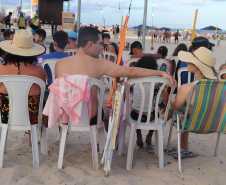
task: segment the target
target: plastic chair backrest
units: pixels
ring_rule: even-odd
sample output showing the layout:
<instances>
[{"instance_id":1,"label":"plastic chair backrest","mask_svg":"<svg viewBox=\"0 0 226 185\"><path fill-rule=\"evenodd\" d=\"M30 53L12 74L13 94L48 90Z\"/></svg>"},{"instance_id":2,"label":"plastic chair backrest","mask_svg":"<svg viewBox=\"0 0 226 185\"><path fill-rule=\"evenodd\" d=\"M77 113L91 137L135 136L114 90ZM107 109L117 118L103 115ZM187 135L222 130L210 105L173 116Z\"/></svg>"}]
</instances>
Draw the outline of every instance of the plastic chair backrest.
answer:
<instances>
[{"instance_id":1,"label":"plastic chair backrest","mask_svg":"<svg viewBox=\"0 0 226 185\"><path fill-rule=\"evenodd\" d=\"M219 76L222 80L223 79L222 75L225 76L226 76L226 69L222 69L224 70L220 70ZM225 78L224 77L224 79L225 79Z\"/></svg>"},{"instance_id":2,"label":"plastic chair backrest","mask_svg":"<svg viewBox=\"0 0 226 185\"><path fill-rule=\"evenodd\" d=\"M226 113L225 115L226 109L226 80L217 80L205 79L201 79L194 82L192 86L187 105L191 105L190 104L192 97L194 91L195 93L194 104L192 110L189 121L187 127L187 131L204 134L214 132L226 132ZM184 117L187 118L189 106L187 106ZM184 119L182 123L182 128L184 128L186 119Z\"/></svg>"},{"instance_id":3,"label":"plastic chair backrest","mask_svg":"<svg viewBox=\"0 0 226 185\"><path fill-rule=\"evenodd\" d=\"M65 50L64 51L64 52L71 56L75 55L76 53L76 49L67 49Z\"/></svg>"},{"instance_id":4,"label":"plastic chair backrest","mask_svg":"<svg viewBox=\"0 0 226 185\"><path fill-rule=\"evenodd\" d=\"M12 130L18 130L20 126L25 126L30 127L30 122L28 104L28 96L30 89L33 84L35 84L39 85L41 90L40 95L39 108L39 112L38 123L41 124L42 122L42 116L43 100L45 88L45 84L44 81L36 77L23 75L6 75L4 76L0 76L0 82L2 82L6 88L8 93L9 101L9 111L8 128Z\"/></svg>"},{"instance_id":5,"label":"plastic chair backrest","mask_svg":"<svg viewBox=\"0 0 226 185\"><path fill-rule=\"evenodd\" d=\"M191 75L192 73L187 71L189 70L187 69L189 68L186 67L178 69L178 90L182 84L180 83L182 83L181 78L182 72L183 72L188 72L188 78L188 83L191 83Z\"/></svg>"},{"instance_id":6,"label":"plastic chair backrest","mask_svg":"<svg viewBox=\"0 0 226 185\"><path fill-rule=\"evenodd\" d=\"M164 64L166 64L166 71L164 72L168 73L169 71L169 69L170 65L168 61L164 59L158 59L156 60L158 65L158 70L160 70L161 66Z\"/></svg>"},{"instance_id":7,"label":"plastic chair backrest","mask_svg":"<svg viewBox=\"0 0 226 185\"><path fill-rule=\"evenodd\" d=\"M115 53L109 52L104 51L103 54L104 57L103 58L109 61L112 61L110 60L112 56L113 58L114 56L114 64L118 63L117 62L117 55Z\"/></svg>"},{"instance_id":8,"label":"plastic chair backrest","mask_svg":"<svg viewBox=\"0 0 226 185\"><path fill-rule=\"evenodd\" d=\"M49 66L51 71L52 77L52 81L56 80L55 79L55 66L57 62L59 59L47 59L43 61L42 64L41 63L43 70L44 68L44 67L47 63Z\"/></svg>"},{"instance_id":9,"label":"plastic chair backrest","mask_svg":"<svg viewBox=\"0 0 226 185\"><path fill-rule=\"evenodd\" d=\"M138 119L137 118L137 123L140 123L146 101L145 103L145 92L144 88L143 83L150 84L150 92L148 98L149 96L148 111L147 118L150 118L151 116L152 107L155 107L155 124L158 124L158 110L159 100L163 90L166 84L171 85L171 84L170 80L162 77L142 77L144 78L130 79L126 84L126 121L129 122L131 106L132 101L130 101L130 87L134 84L138 84L140 88L141 92L140 98L141 96L141 101ZM153 106L154 92L156 83L160 83L162 84L160 88L156 97L155 104L155 106ZM165 124L167 120L167 116L164 116L164 124ZM169 104L168 103L166 110L166 115L169 113L168 112L168 108ZM146 123L150 123L150 119L147 119ZM174 89L173 87L171 90L170 97Z\"/></svg>"},{"instance_id":10,"label":"plastic chair backrest","mask_svg":"<svg viewBox=\"0 0 226 185\"><path fill-rule=\"evenodd\" d=\"M103 82L99 80L92 78L90 78L89 81L90 88L94 87L92 86L97 86L98 88L98 109L97 120L97 124L102 122L102 114L103 100L105 88L105 86ZM83 101L82 110L83 108L82 113L80 120L81 121L77 124L75 124L69 117L69 124L72 126L77 126L75 127L83 126L81 127L88 126L88 130L89 129L90 125L88 114L88 105L85 101L84 103Z\"/></svg>"},{"instance_id":11,"label":"plastic chair backrest","mask_svg":"<svg viewBox=\"0 0 226 185\"><path fill-rule=\"evenodd\" d=\"M126 66L129 67L130 67L130 64L134 62L136 62L141 58L132 58L128 60Z\"/></svg>"}]
</instances>

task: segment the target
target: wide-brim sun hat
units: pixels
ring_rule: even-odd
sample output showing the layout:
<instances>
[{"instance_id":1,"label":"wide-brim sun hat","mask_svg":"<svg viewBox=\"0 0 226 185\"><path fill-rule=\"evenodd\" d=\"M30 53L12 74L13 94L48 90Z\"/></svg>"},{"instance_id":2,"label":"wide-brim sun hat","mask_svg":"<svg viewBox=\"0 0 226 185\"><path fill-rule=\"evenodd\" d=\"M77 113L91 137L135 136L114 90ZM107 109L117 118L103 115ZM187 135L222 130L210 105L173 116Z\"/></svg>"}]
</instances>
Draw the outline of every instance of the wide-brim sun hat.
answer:
<instances>
[{"instance_id":1,"label":"wide-brim sun hat","mask_svg":"<svg viewBox=\"0 0 226 185\"><path fill-rule=\"evenodd\" d=\"M192 63L197 66L202 73L206 78L213 79L217 79L218 77L216 70L215 71L214 67L216 63L216 58L212 52L208 49L204 47L201 47L192 53L183 51L181 51L178 53L178 57L181 61L185 62Z\"/></svg>"},{"instance_id":2,"label":"wide-brim sun hat","mask_svg":"<svg viewBox=\"0 0 226 185\"><path fill-rule=\"evenodd\" d=\"M14 55L21 56L29 57L32 56L38 56L44 53L45 53L46 49L45 46L38 44L33 42L33 37L32 33L26 30L17 30L14 35L13 40L5 40L0 42L0 48L6 52Z\"/></svg>"}]
</instances>

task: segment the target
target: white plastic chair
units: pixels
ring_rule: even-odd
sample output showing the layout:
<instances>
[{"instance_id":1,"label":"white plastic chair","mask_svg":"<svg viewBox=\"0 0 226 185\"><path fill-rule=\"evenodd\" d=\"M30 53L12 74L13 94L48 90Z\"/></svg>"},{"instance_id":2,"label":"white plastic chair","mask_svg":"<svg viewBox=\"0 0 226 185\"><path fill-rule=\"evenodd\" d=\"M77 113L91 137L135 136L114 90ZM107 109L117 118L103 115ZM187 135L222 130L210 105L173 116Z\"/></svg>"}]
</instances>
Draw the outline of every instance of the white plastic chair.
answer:
<instances>
[{"instance_id":1,"label":"white plastic chair","mask_svg":"<svg viewBox=\"0 0 226 185\"><path fill-rule=\"evenodd\" d=\"M182 84L181 76L183 72L187 72L188 74L188 78L187 82L190 83L191 83L191 74L193 73L189 72L188 73L188 68L187 67L183 67L183 68L178 69L178 90Z\"/></svg>"},{"instance_id":2,"label":"white plastic chair","mask_svg":"<svg viewBox=\"0 0 226 185\"><path fill-rule=\"evenodd\" d=\"M115 53L109 52L104 51L103 54L103 59L105 59L112 62L110 59L112 57L114 57L114 59L113 63L116 64L117 62L117 55ZM111 94L111 90L113 83L114 78L112 77L111 77L104 75L104 78L108 78L109 82L108 81L109 95Z\"/></svg>"},{"instance_id":3,"label":"white plastic chair","mask_svg":"<svg viewBox=\"0 0 226 185\"><path fill-rule=\"evenodd\" d=\"M126 67L130 67L130 64L134 62L136 62L141 58L132 58L128 60L126 64ZM128 81L128 77L126 77L125 76L124 81Z\"/></svg>"},{"instance_id":4,"label":"white plastic chair","mask_svg":"<svg viewBox=\"0 0 226 185\"><path fill-rule=\"evenodd\" d=\"M222 69L224 70L220 70L219 76L222 80L222 77L220 77L224 74L226 74L226 69Z\"/></svg>"},{"instance_id":5,"label":"white plastic chair","mask_svg":"<svg viewBox=\"0 0 226 185\"><path fill-rule=\"evenodd\" d=\"M52 75L52 81L56 80L55 79L55 66L58 60L59 59L47 59L43 61L41 65L44 70L44 67L47 63L49 65Z\"/></svg>"},{"instance_id":6,"label":"white plastic chair","mask_svg":"<svg viewBox=\"0 0 226 185\"><path fill-rule=\"evenodd\" d=\"M136 62L141 58L132 58L128 60L126 66L129 67L130 67L130 64L134 62Z\"/></svg>"},{"instance_id":7,"label":"white plastic chair","mask_svg":"<svg viewBox=\"0 0 226 185\"><path fill-rule=\"evenodd\" d=\"M114 59L113 63L116 64L117 62L117 55L116 54L111 52L103 51L103 55L104 57L103 58L109 61L110 61L110 58L113 57L114 57Z\"/></svg>"},{"instance_id":8,"label":"white plastic chair","mask_svg":"<svg viewBox=\"0 0 226 185\"><path fill-rule=\"evenodd\" d=\"M164 64L166 64L166 73L170 72L169 71L170 64L167 60L163 59L158 59L156 60L158 65L158 70L160 70L160 67Z\"/></svg>"},{"instance_id":9,"label":"white plastic chair","mask_svg":"<svg viewBox=\"0 0 226 185\"><path fill-rule=\"evenodd\" d=\"M9 99L9 112L8 123L2 123L0 118L0 126L2 129L1 133L0 152L0 168L4 167L3 166L3 158L7 136L8 130L19 130L17 131L31 130L33 161L34 169L37 169L39 166L39 154L38 150L37 129L37 125L31 125L30 122L28 106L28 96L31 86L35 84L39 85L41 90L40 96L39 107L38 124L39 128L42 124L42 118L43 100L45 88L45 83L40 79L35 77L22 75L7 75L5 76L0 76L0 80L5 86L7 90ZM44 126L42 133L41 142L41 149L43 154L47 154L47 148L46 131Z\"/></svg>"},{"instance_id":10,"label":"white plastic chair","mask_svg":"<svg viewBox=\"0 0 226 185\"><path fill-rule=\"evenodd\" d=\"M91 87L94 85L98 87L99 89L99 95L98 110L97 121L97 125L90 125L89 119L88 116L88 108L87 103L83 103L83 109L79 124L72 123L74 122L69 118L69 122L68 125L64 124L62 124L59 120L60 131L61 135L60 144L59 154L58 163L58 169L62 169L63 162L63 158L67 133L69 131L90 131L92 149L93 167L93 171L99 170L98 162L97 143L96 131L98 130L99 142L99 153L102 154L104 150L105 141L105 137L104 124L102 121L102 108L104 93L105 88L104 83L99 80L91 78L89 82Z\"/></svg>"},{"instance_id":11,"label":"white plastic chair","mask_svg":"<svg viewBox=\"0 0 226 185\"><path fill-rule=\"evenodd\" d=\"M76 53L76 49L67 49L65 50L64 51L64 52L71 56L75 55Z\"/></svg>"},{"instance_id":12,"label":"white plastic chair","mask_svg":"<svg viewBox=\"0 0 226 185\"><path fill-rule=\"evenodd\" d=\"M172 85L171 84L170 80L160 77L145 77L143 78L133 79L129 80L126 84L126 116L121 133L118 150L118 155L121 155L122 153L123 148L126 129L127 126L130 126L130 132L128 148L126 169L131 171L132 167L133 155L136 129L155 130L155 154L160 157L159 158L159 165L160 169L163 169L164 164L163 151L163 138L162 127L165 126L167 119L169 106L169 102L167 105L164 120L158 118L158 107L159 101L162 91L166 84ZM130 86L136 83L138 83L140 87L141 91L141 103L139 116L137 121L133 120L130 116L131 107L130 92ZM145 102L145 94L143 84L143 83L147 82L150 83L150 89L148 109L147 120L146 122L141 122L141 119L144 108ZM161 86L157 95L155 106L153 104L153 100L155 83L162 83L162 86ZM153 106L155 110L155 120L154 120L150 122L150 118L152 109ZM169 100L170 101L172 93L174 89L172 87L170 95Z\"/></svg>"}]
</instances>

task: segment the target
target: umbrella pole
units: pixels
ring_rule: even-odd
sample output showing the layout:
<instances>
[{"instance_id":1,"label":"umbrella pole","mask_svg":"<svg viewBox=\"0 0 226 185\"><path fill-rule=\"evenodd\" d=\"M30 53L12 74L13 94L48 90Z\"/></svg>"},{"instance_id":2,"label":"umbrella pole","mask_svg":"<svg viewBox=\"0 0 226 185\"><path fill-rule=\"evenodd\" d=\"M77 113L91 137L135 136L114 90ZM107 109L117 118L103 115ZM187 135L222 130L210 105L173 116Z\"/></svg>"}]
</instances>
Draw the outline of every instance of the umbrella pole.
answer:
<instances>
[{"instance_id":1,"label":"umbrella pole","mask_svg":"<svg viewBox=\"0 0 226 185\"><path fill-rule=\"evenodd\" d=\"M144 13L143 22L142 31L143 29L142 34L142 44L143 50L145 53L145 43L146 29L146 25L147 11L147 0L145 0L144 3Z\"/></svg>"},{"instance_id":2,"label":"umbrella pole","mask_svg":"<svg viewBox=\"0 0 226 185\"><path fill-rule=\"evenodd\" d=\"M80 26L80 19L81 5L81 0L78 0L78 5L77 18L77 36L79 34Z\"/></svg>"},{"instance_id":3,"label":"umbrella pole","mask_svg":"<svg viewBox=\"0 0 226 185\"><path fill-rule=\"evenodd\" d=\"M195 37L195 30L197 17L198 11L198 9L196 9L195 19L194 22L192 36L191 40L191 44L192 46L192 42Z\"/></svg>"}]
</instances>

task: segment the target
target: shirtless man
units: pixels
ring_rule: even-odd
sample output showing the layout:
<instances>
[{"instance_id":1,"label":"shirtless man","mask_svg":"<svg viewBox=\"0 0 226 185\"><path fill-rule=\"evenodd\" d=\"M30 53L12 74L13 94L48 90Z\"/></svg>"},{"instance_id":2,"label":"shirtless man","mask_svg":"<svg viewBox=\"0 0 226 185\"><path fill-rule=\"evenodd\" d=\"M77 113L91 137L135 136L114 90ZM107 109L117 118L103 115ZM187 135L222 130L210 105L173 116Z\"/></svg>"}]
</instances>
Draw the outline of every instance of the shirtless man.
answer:
<instances>
[{"instance_id":1,"label":"shirtless man","mask_svg":"<svg viewBox=\"0 0 226 185\"><path fill-rule=\"evenodd\" d=\"M131 44L130 48L130 52L131 58L130 56L131 60L133 58L142 58L144 56L152 56L153 58L158 59L162 58L162 56L161 55L157 53L155 54L147 53L143 53L143 50L142 45L139 41L135 41ZM132 62L130 65L130 67L135 66L136 64L136 62Z\"/></svg>"},{"instance_id":2,"label":"shirtless man","mask_svg":"<svg viewBox=\"0 0 226 185\"><path fill-rule=\"evenodd\" d=\"M149 76L161 76L170 79L173 85L176 85L174 78L168 74L162 71L159 71L132 67L134 68L124 67L120 66L108 61L104 59L100 59L99 56L103 49L101 34L97 29L89 27L85 27L79 31L78 45L79 48L77 53L73 56L59 60L56 65L55 72L56 78L62 77L63 73L70 75L74 75L78 74L83 75L87 75L92 78L99 79L104 75L112 77L126 77L135 78ZM91 90L92 102L92 112L91 117L94 118L97 114L98 106L97 93L97 89L94 85ZM105 117L109 117L107 116L104 108ZM109 122L105 121L105 122L106 125ZM92 123L92 118L91 121Z\"/></svg>"}]
</instances>

